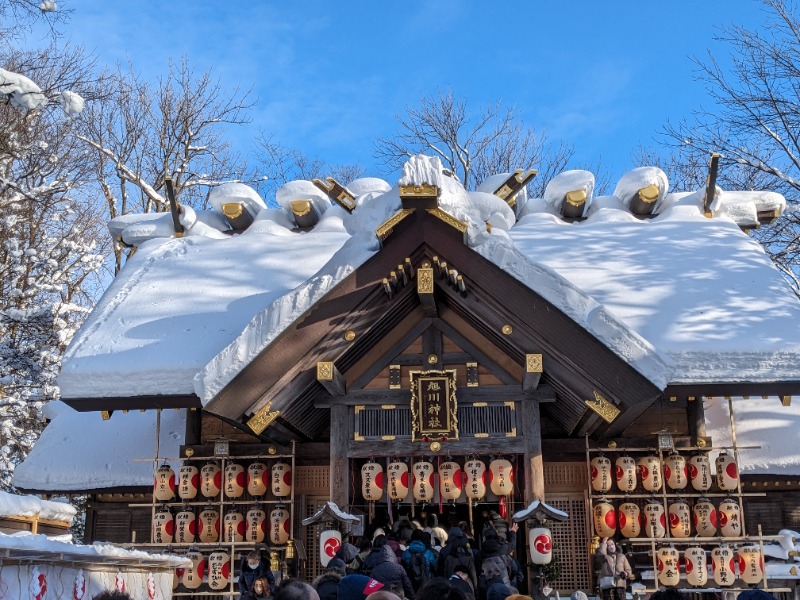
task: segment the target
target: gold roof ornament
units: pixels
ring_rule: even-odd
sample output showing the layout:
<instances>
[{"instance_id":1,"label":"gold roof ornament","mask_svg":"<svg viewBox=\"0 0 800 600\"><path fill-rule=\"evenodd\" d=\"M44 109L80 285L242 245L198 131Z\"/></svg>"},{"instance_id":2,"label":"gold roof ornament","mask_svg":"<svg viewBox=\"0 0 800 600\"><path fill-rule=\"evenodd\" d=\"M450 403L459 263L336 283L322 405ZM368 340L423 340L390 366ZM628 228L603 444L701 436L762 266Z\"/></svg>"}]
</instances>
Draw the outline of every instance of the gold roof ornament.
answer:
<instances>
[{"instance_id":1,"label":"gold roof ornament","mask_svg":"<svg viewBox=\"0 0 800 600\"><path fill-rule=\"evenodd\" d=\"M399 194L401 199L403 208L407 209L426 208L434 208L438 206L438 200L440 193L439 187L435 185L426 183L419 184L401 185L399 190Z\"/></svg>"},{"instance_id":2,"label":"gold roof ornament","mask_svg":"<svg viewBox=\"0 0 800 600\"><path fill-rule=\"evenodd\" d=\"M608 423L612 423L620 413L620 409L606 399L596 391L593 390L594 400L585 400L585 405L597 414Z\"/></svg>"},{"instance_id":3,"label":"gold roof ornament","mask_svg":"<svg viewBox=\"0 0 800 600\"><path fill-rule=\"evenodd\" d=\"M524 173L523 169L518 169L492 193L506 201L508 205L513 209L516 205L516 196L538 173L537 169L532 169Z\"/></svg>"},{"instance_id":4,"label":"gold roof ornament","mask_svg":"<svg viewBox=\"0 0 800 600\"><path fill-rule=\"evenodd\" d=\"M355 207L355 196L341 184L332 177L327 177L324 183L321 179L313 179L311 182L327 195L332 200L351 213Z\"/></svg>"},{"instance_id":5,"label":"gold roof ornament","mask_svg":"<svg viewBox=\"0 0 800 600\"><path fill-rule=\"evenodd\" d=\"M251 418L247 422L248 427L257 434L261 434L266 428L280 416L280 411L270 411L272 402L270 401L263 407Z\"/></svg>"}]
</instances>

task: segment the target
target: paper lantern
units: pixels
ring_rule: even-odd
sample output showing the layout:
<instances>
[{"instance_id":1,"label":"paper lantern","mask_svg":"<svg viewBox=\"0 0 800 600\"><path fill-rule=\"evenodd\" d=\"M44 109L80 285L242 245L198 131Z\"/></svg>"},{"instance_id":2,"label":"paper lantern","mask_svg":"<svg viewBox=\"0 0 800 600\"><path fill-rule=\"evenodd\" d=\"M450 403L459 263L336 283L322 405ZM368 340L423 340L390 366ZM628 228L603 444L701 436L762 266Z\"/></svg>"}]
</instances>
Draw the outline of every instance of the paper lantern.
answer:
<instances>
[{"instance_id":1,"label":"paper lantern","mask_svg":"<svg viewBox=\"0 0 800 600\"><path fill-rule=\"evenodd\" d=\"M698 587L705 586L708 580L707 561L706 551L700 547L694 546L686 548L684 555L684 564L687 582L694 587Z\"/></svg>"},{"instance_id":2,"label":"paper lantern","mask_svg":"<svg viewBox=\"0 0 800 600\"><path fill-rule=\"evenodd\" d=\"M387 492L391 500L400 502L407 498L409 491L409 472L408 465L403 462L391 462L387 467L387 477L388 481Z\"/></svg>"},{"instance_id":3,"label":"paper lantern","mask_svg":"<svg viewBox=\"0 0 800 600\"><path fill-rule=\"evenodd\" d=\"M639 537L641 530L641 514L640 507L636 504L632 502L627 502L620 504L617 513L617 519L620 531L625 538L630 538Z\"/></svg>"},{"instance_id":4,"label":"paper lantern","mask_svg":"<svg viewBox=\"0 0 800 600\"><path fill-rule=\"evenodd\" d=\"M531 560L532 564L543 565L549 564L552 560L552 552L553 544L551 531L545 527L532 527L529 532L529 545Z\"/></svg>"},{"instance_id":5,"label":"paper lantern","mask_svg":"<svg viewBox=\"0 0 800 600\"><path fill-rule=\"evenodd\" d=\"M733 457L725 452L721 452L715 461L717 477L717 485L722 490L729 491L737 489L739 482L738 467Z\"/></svg>"},{"instance_id":6,"label":"paper lantern","mask_svg":"<svg viewBox=\"0 0 800 600\"><path fill-rule=\"evenodd\" d=\"M446 461L439 466L439 484L440 494L443 500L454 501L460 498L463 490L463 480L461 468L458 463L451 461Z\"/></svg>"},{"instance_id":7,"label":"paper lantern","mask_svg":"<svg viewBox=\"0 0 800 600\"><path fill-rule=\"evenodd\" d=\"M717 532L717 511L715 506L706 498L700 498L695 504L693 508L693 519L696 535L703 537L709 537L716 536Z\"/></svg>"},{"instance_id":8,"label":"paper lantern","mask_svg":"<svg viewBox=\"0 0 800 600\"><path fill-rule=\"evenodd\" d=\"M181 544L190 544L195 541L196 531L196 517L193 511L187 508L182 510L175 515L175 542Z\"/></svg>"},{"instance_id":9,"label":"paper lantern","mask_svg":"<svg viewBox=\"0 0 800 600\"><path fill-rule=\"evenodd\" d=\"M367 462L361 467L362 493L364 499L371 502L380 500L383 494L383 469L381 465L375 462Z\"/></svg>"},{"instance_id":10,"label":"paper lantern","mask_svg":"<svg viewBox=\"0 0 800 600\"><path fill-rule=\"evenodd\" d=\"M673 453L668 456L665 460L665 477L667 485L674 490L680 490L685 489L688 483L688 470L686 460L681 454Z\"/></svg>"},{"instance_id":11,"label":"paper lantern","mask_svg":"<svg viewBox=\"0 0 800 600\"><path fill-rule=\"evenodd\" d=\"M290 523L290 513L286 508L279 507L272 510L270 514L270 540L272 544L279 545L284 545L289 541Z\"/></svg>"},{"instance_id":12,"label":"paper lantern","mask_svg":"<svg viewBox=\"0 0 800 600\"><path fill-rule=\"evenodd\" d=\"M246 530L245 537L247 542L254 543L262 543L266 536L266 512L257 506L253 506L246 514Z\"/></svg>"},{"instance_id":13,"label":"paper lantern","mask_svg":"<svg viewBox=\"0 0 800 600\"><path fill-rule=\"evenodd\" d=\"M226 551L217 550L211 553L208 560L208 585L210 589L217 591L225 589L229 585L230 567L230 557Z\"/></svg>"},{"instance_id":14,"label":"paper lantern","mask_svg":"<svg viewBox=\"0 0 800 600\"><path fill-rule=\"evenodd\" d=\"M604 493L610 491L612 483L611 468L611 463L610 459L604 456L595 456L590 462L590 470L591 486L594 491Z\"/></svg>"},{"instance_id":15,"label":"paper lantern","mask_svg":"<svg viewBox=\"0 0 800 600\"><path fill-rule=\"evenodd\" d=\"M741 511L738 502L732 499L725 499L720 503L718 511L718 518L720 534L725 537L738 537L742 535Z\"/></svg>"},{"instance_id":16,"label":"paper lantern","mask_svg":"<svg viewBox=\"0 0 800 600\"><path fill-rule=\"evenodd\" d=\"M505 496L513 493L513 468L511 462L505 459L495 459L489 463L489 479L491 492L498 496Z\"/></svg>"},{"instance_id":17,"label":"paper lantern","mask_svg":"<svg viewBox=\"0 0 800 600\"><path fill-rule=\"evenodd\" d=\"M231 510L225 514L223 521L223 541L228 543L233 542L240 543L244 541L246 527L244 517L239 511Z\"/></svg>"},{"instance_id":18,"label":"paper lantern","mask_svg":"<svg viewBox=\"0 0 800 600\"><path fill-rule=\"evenodd\" d=\"M156 501L170 501L174 498L175 492L175 472L168 464L164 464L157 469L155 476L154 489L153 495Z\"/></svg>"},{"instance_id":19,"label":"paper lantern","mask_svg":"<svg viewBox=\"0 0 800 600\"><path fill-rule=\"evenodd\" d=\"M612 537L616 532L617 526L616 513L613 507L608 501L601 500L593 505L593 519L595 530L598 536L602 537Z\"/></svg>"},{"instance_id":20,"label":"paper lantern","mask_svg":"<svg viewBox=\"0 0 800 600\"><path fill-rule=\"evenodd\" d=\"M179 468L178 479L178 487L177 491L180 498L184 500L191 500L197 497L199 485L199 471L197 467L193 465L184 465Z\"/></svg>"},{"instance_id":21,"label":"paper lantern","mask_svg":"<svg viewBox=\"0 0 800 600\"><path fill-rule=\"evenodd\" d=\"M645 531L646 537L659 538L665 537L666 533L666 518L664 508L661 503L651 501L645 504L644 511Z\"/></svg>"},{"instance_id":22,"label":"paper lantern","mask_svg":"<svg viewBox=\"0 0 800 600\"><path fill-rule=\"evenodd\" d=\"M186 558L191 560L191 566L185 567L182 574L181 582L187 589L194 590L200 587L204 576L206 563L203 555L197 551L190 551L186 553Z\"/></svg>"},{"instance_id":23,"label":"paper lantern","mask_svg":"<svg viewBox=\"0 0 800 600\"><path fill-rule=\"evenodd\" d=\"M225 496L228 498L238 498L243 495L245 486L245 473L242 465L235 463L230 463L226 465L224 476L224 484Z\"/></svg>"},{"instance_id":24,"label":"paper lantern","mask_svg":"<svg viewBox=\"0 0 800 600\"><path fill-rule=\"evenodd\" d=\"M267 466L261 462L254 462L249 465L247 471L247 485L248 493L253 496L262 496L266 493L267 487L267 483L265 480L265 476L267 472Z\"/></svg>"},{"instance_id":25,"label":"paper lantern","mask_svg":"<svg viewBox=\"0 0 800 600\"><path fill-rule=\"evenodd\" d=\"M220 468L216 463L208 463L203 465L200 471L200 490L202 495L207 498L216 498L220 493L222 485L222 476Z\"/></svg>"},{"instance_id":26,"label":"paper lantern","mask_svg":"<svg viewBox=\"0 0 800 600\"><path fill-rule=\"evenodd\" d=\"M125 577L120 571L115 575L114 584L114 589L119 592L124 594L126 591L126 582ZM44 600L44 598L41 599Z\"/></svg>"},{"instance_id":27,"label":"paper lantern","mask_svg":"<svg viewBox=\"0 0 800 600\"><path fill-rule=\"evenodd\" d=\"M638 464L643 488L647 491L652 492L660 491L662 485L661 468L661 462L658 456L650 456L641 457L637 462Z\"/></svg>"},{"instance_id":28,"label":"paper lantern","mask_svg":"<svg viewBox=\"0 0 800 600\"><path fill-rule=\"evenodd\" d=\"M706 491L710 489L712 484L712 472L709 458L707 454L703 453L692 456L689 460L689 474L691 483L694 490L699 491Z\"/></svg>"},{"instance_id":29,"label":"paper lantern","mask_svg":"<svg viewBox=\"0 0 800 600\"><path fill-rule=\"evenodd\" d=\"M482 498L486 495L486 466L484 462L479 460L470 460L465 463L464 470L466 476L465 489L466 496L472 500L478 500Z\"/></svg>"},{"instance_id":30,"label":"paper lantern","mask_svg":"<svg viewBox=\"0 0 800 600\"><path fill-rule=\"evenodd\" d=\"M615 462L615 475L617 486L622 492L633 492L637 486L637 480L636 475L637 465L635 459L629 456L619 456Z\"/></svg>"},{"instance_id":31,"label":"paper lantern","mask_svg":"<svg viewBox=\"0 0 800 600\"><path fill-rule=\"evenodd\" d=\"M220 527L220 514L214 507L206 507L198 516L198 537L200 542L210 543L219 541Z\"/></svg>"},{"instance_id":32,"label":"paper lantern","mask_svg":"<svg viewBox=\"0 0 800 600\"><path fill-rule=\"evenodd\" d=\"M272 476L272 492L275 497L287 497L291 495L292 489L292 476L291 467L288 463L278 462L273 465L271 470Z\"/></svg>"},{"instance_id":33,"label":"paper lantern","mask_svg":"<svg viewBox=\"0 0 800 600\"><path fill-rule=\"evenodd\" d=\"M171 544L173 540L174 530L174 520L173 516L169 510L164 509L156 512L153 517L153 526L152 537L153 543L160 544Z\"/></svg>"},{"instance_id":34,"label":"paper lantern","mask_svg":"<svg viewBox=\"0 0 800 600\"><path fill-rule=\"evenodd\" d=\"M711 555L714 581L721 587L733 585L736 579L734 552L729 546L718 546L712 550Z\"/></svg>"},{"instance_id":35,"label":"paper lantern","mask_svg":"<svg viewBox=\"0 0 800 600\"><path fill-rule=\"evenodd\" d=\"M320 536L319 553L322 567L327 567L330 561L341 547L342 543L342 538L341 533L337 530L326 530L321 532Z\"/></svg>"},{"instance_id":36,"label":"paper lantern","mask_svg":"<svg viewBox=\"0 0 800 600\"><path fill-rule=\"evenodd\" d=\"M672 537L677 538L688 538L691 534L691 511L689 506L684 500L678 500L669 504L668 511L670 532Z\"/></svg>"},{"instance_id":37,"label":"paper lantern","mask_svg":"<svg viewBox=\"0 0 800 600\"><path fill-rule=\"evenodd\" d=\"M434 468L432 463L425 461L417 462L412 465L413 479L413 495L415 500L420 501L432 501L434 492L433 481Z\"/></svg>"},{"instance_id":38,"label":"paper lantern","mask_svg":"<svg viewBox=\"0 0 800 600\"><path fill-rule=\"evenodd\" d=\"M658 580L660 584L671 587L678 585L680 581L679 554L675 548L669 547L663 547L658 549L657 554L657 560Z\"/></svg>"},{"instance_id":39,"label":"paper lantern","mask_svg":"<svg viewBox=\"0 0 800 600\"><path fill-rule=\"evenodd\" d=\"M750 585L754 585L763 581L764 577L764 564L762 555L758 546L743 546L738 549L738 562L740 577L744 582Z\"/></svg>"}]
</instances>

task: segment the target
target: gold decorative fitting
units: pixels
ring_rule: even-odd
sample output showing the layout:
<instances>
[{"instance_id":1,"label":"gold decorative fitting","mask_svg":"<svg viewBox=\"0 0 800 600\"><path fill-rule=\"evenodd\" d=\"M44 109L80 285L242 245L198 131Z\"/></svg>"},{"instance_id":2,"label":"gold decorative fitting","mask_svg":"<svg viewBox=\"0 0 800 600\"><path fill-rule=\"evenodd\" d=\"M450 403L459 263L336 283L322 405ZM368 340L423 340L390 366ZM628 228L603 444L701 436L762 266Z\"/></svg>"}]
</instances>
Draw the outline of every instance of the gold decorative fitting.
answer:
<instances>
[{"instance_id":1,"label":"gold decorative fitting","mask_svg":"<svg viewBox=\"0 0 800 600\"><path fill-rule=\"evenodd\" d=\"M431 268L432 264L431 263L428 259L424 259L421 263L420 267L423 268Z\"/></svg>"},{"instance_id":2,"label":"gold decorative fitting","mask_svg":"<svg viewBox=\"0 0 800 600\"><path fill-rule=\"evenodd\" d=\"M278 452L277 451L276 447L272 446L269 446L267 451L269 455L274 455Z\"/></svg>"},{"instance_id":3,"label":"gold decorative fitting","mask_svg":"<svg viewBox=\"0 0 800 600\"><path fill-rule=\"evenodd\" d=\"M334 373L334 366L333 362L329 361L319 361L317 364L317 381L333 381Z\"/></svg>"},{"instance_id":4,"label":"gold decorative fitting","mask_svg":"<svg viewBox=\"0 0 800 600\"><path fill-rule=\"evenodd\" d=\"M694 396L689 396L687 400L691 402L696 400L696 397Z\"/></svg>"},{"instance_id":5,"label":"gold decorative fitting","mask_svg":"<svg viewBox=\"0 0 800 600\"><path fill-rule=\"evenodd\" d=\"M788 395L786 395L781 397L781 402L783 406L790 406L792 397Z\"/></svg>"},{"instance_id":6,"label":"gold decorative fitting","mask_svg":"<svg viewBox=\"0 0 800 600\"><path fill-rule=\"evenodd\" d=\"M438 362L438 358L436 354L429 354L427 358L427 362L432 365L436 364Z\"/></svg>"},{"instance_id":7,"label":"gold decorative fitting","mask_svg":"<svg viewBox=\"0 0 800 600\"><path fill-rule=\"evenodd\" d=\"M434 279L433 268L429 267L423 267L417 270L417 294L432 294L434 291Z\"/></svg>"},{"instance_id":8,"label":"gold decorative fitting","mask_svg":"<svg viewBox=\"0 0 800 600\"><path fill-rule=\"evenodd\" d=\"M604 420L609 423L612 423L620 413L620 409L606 399L596 391L593 390L594 400L586 400L585 402L586 406L595 412Z\"/></svg>"},{"instance_id":9,"label":"gold decorative fitting","mask_svg":"<svg viewBox=\"0 0 800 600\"><path fill-rule=\"evenodd\" d=\"M617 442L613 440L611 440L610 442L609 440L608 447L611 448L616 448L617 446Z\"/></svg>"},{"instance_id":10,"label":"gold decorative fitting","mask_svg":"<svg viewBox=\"0 0 800 600\"><path fill-rule=\"evenodd\" d=\"M659 193L659 188L655 183L646 187L642 188L638 191L639 198L643 203L651 204L657 200Z\"/></svg>"},{"instance_id":11,"label":"gold decorative fitting","mask_svg":"<svg viewBox=\"0 0 800 600\"><path fill-rule=\"evenodd\" d=\"M526 373L543 373L543 367L542 354L526 354Z\"/></svg>"},{"instance_id":12,"label":"gold decorative fitting","mask_svg":"<svg viewBox=\"0 0 800 600\"><path fill-rule=\"evenodd\" d=\"M247 422L248 427L257 434L261 433L273 422L281 415L280 411L270 411L272 402L270 401L263 407L251 418Z\"/></svg>"},{"instance_id":13,"label":"gold decorative fitting","mask_svg":"<svg viewBox=\"0 0 800 600\"><path fill-rule=\"evenodd\" d=\"M302 217L307 215L311 212L312 204L310 200L295 200L291 201L290 205L292 213L297 217Z\"/></svg>"},{"instance_id":14,"label":"gold decorative fitting","mask_svg":"<svg viewBox=\"0 0 800 600\"><path fill-rule=\"evenodd\" d=\"M222 203L222 211L226 218L231 219L236 219L240 217L243 213L243 204L240 202L231 202L227 203Z\"/></svg>"},{"instance_id":15,"label":"gold decorative fitting","mask_svg":"<svg viewBox=\"0 0 800 600\"><path fill-rule=\"evenodd\" d=\"M669 399L670 402L675 402L677 401L677 397L675 396L670 396Z\"/></svg>"},{"instance_id":16,"label":"gold decorative fitting","mask_svg":"<svg viewBox=\"0 0 800 600\"><path fill-rule=\"evenodd\" d=\"M503 405L513 411L514 409L515 411L515 402L513 401L505 401L504 400Z\"/></svg>"},{"instance_id":17,"label":"gold decorative fitting","mask_svg":"<svg viewBox=\"0 0 800 600\"><path fill-rule=\"evenodd\" d=\"M471 405L474 407L488 407L488 402L480 401L482 402L475 402Z\"/></svg>"},{"instance_id":18,"label":"gold decorative fitting","mask_svg":"<svg viewBox=\"0 0 800 600\"><path fill-rule=\"evenodd\" d=\"M517 436L517 432L516 427L512 427L510 431L505 433L505 436L508 437L515 437Z\"/></svg>"},{"instance_id":19,"label":"gold decorative fitting","mask_svg":"<svg viewBox=\"0 0 800 600\"><path fill-rule=\"evenodd\" d=\"M486 433L475 433L474 436L476 438L488 438L490 434Z\"/></svg>"},{"instance_id":20,"label":"gold decorative fitting","mask_svg":"<svg viewBox=\"0 0 800 600\"><path fill-rule=\"evenodd\" d=\"M111 415L113 411L112 411L105 410L101 411L101 419L105 421L110 420L111 416Z\"/></svg>"},{"instance_id":21,"label":"gold decorative fitting","mask_svg":"<svg viewBox=\"0 0 800 600\"><path fill-rule=\"evenodd\" d=\"M697 446L700 448L705 448L706 446L706 442L703 438L697 440Z\"/></svg>"},{"instance_id":22,"label":"gold decorative fitting","mask_svg":"<svg viewBox=\"0 0 800 600\"><path fill-rule=\"evenodd\" d=\"M392 404L385 404L381 405L381 407L382 410L392 410L396 409L396 405Z\"/></svg>"},{"instance_id":23,"label":"gold decorative fitting","mask_svg":"<svg viewBox=\"0 0 800 600\"><path fill-rule=\"evenodd\" d=\"M430 444L430 450L433 452L437 452L441 450L441 443L437 441L435 441Z\"/></svg>"},{"instance_id":24,"label":"gold decorative fitting","mask_svg":"<svg viewBox=\"0 0 800 600\"><path fill-rule=\"evenodd\" d=\"M381 438L381 440L386 441L391 441L396 439L396 436L394 435L382 435Z\"/></svg>"},{"instance_id":25,"label":"gold decorative fitting","mask_svg":"<svg viewBox=\"0 0 800 600\"><path fill-rule=\"evenodd\" d=\"M352 341L356 338L356 334L355 331L351 330L347 330L344 334L344 339L347 341Z\"/></svg>"},{"instance_id":26,"label":"gold decorative fitting","mask_svg":"<svg viewBox=\"0 0 800 600\"><path fill-rule=\"evenodd\" d=\"M366 409L366 405L357 405L355 406L354 407L354 414L357 415L362 411Z\"/></svg>"},{"instance_id":27,"label":"gold decorative fitting","mask_svg":"<svg viewBox=\"0 0 800 600\"><path fill-rule=\"evenodd\" d=\"M394 227L404 219L413 213L413 209L402 209L389 218L376 229L375 233L381 242L385 241L391 233Z\"/></svg>"},{"instance_id":28,"label":"gold decorative fitting","mask_svg":"<svg viewBox=\"0 0 800 600\"><path fill-rule=\"evenodd\" d=\"M501 330L504 335L511 335L513 332L513 327L509 324L504 324Z\"/></svg>"},{"instance_id":29,"label":"gold decorative fitting","mask_svg":"<svg viewBox=\"0 0 800 600\"><path fill-rule=\"evenodd\" d=\"M467 232L467 224L454 217L448 213L438 208L430 208L425 210L430 214L438 218L447 224L456 229L463 234Z\"/></svg>"},{"instance_id":30,"label":"gold decorative fitting","mask_svg":"<svg viewBox=\"0 0 800 600\"><path fill-rule=\"evenodd\" d=\"M185 456L188 457L192 457L195 453L194 449L192 448L187 448L185 451Z\"/></svg>"},{"instance_id":31,"label":"gold decorative fitting","mask_svg":"<svg viewBox=\"0 0 800 600\"><path fill-rule=\"evenodd\" d=\"M400 197L413 198L428 198L432 197L437 198L439 195L439 188L435 185L424 183L417 185L401 185L399 193Z\"/></svg>"},{"instance_id":32,"label":"gold decorative fitting","mask_svg":"<svg viewBox=\"0 0 800 600\"><path fill-rule=\"evenodd\" d=\"M581 206L585 203L587 198L587 194L586 190L582 189L580 190L574 190L566 193L564 199L569 205L577 207Z\"/></svg>"}]
</instances>

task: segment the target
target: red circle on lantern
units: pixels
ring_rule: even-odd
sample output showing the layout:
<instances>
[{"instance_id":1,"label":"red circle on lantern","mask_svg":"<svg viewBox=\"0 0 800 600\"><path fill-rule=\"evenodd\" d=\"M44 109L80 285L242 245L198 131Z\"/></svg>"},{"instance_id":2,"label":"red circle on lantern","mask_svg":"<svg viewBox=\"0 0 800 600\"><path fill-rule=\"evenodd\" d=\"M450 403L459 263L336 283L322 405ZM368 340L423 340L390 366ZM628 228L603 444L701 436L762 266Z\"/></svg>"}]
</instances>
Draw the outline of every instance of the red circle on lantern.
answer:
<instances>
[{"instance_id":1,"label":"red circle on lantern","mask_svg":"<svg viewBox=\"0 0 800 600\"><path fill-rule=\"evenodd\" d=\"M670 465L665 465L665 467L664 467L666 479L669 479L671 474L671 470L669 466Z\"/></svg>"},{"instance_id":2,"label":"red circle on lantern","mask_svg":"<svg viewBox=\"0 0 800 600\"><path fill-rule=\"evenodd\" d=\"M202 579L205 573L205 561L204 559L199 561L196 571L196 576L197 574L198 578Z\"/></svg>"},{"instance_id":3,"label":"red circle on lantern","mask_svg":"<svg viewBox=\"0 0 800 600\"><path fill-rule=\"evenodd\" d=\"M664 566L662 561L659 557L657 564L657 570L660 572L662 572L664 568Z\"/></svg>"},{"instance_id":4,"label":"red circle on lantern","mask_svg":"<svg viewBox=\"0 0 800 600\"><path fill-rule=\"evenodd\" d=\"M596 480L598 476L598 472L597 468L593 465L591 467L591 480Z\"/></svg>"},{"instance_id":5,"label":"red circle on lantern","mask_svg":"<svg viewBox=\"0 0 800 600\"><path fill-rule=\"evenodd\" d=\"M236 473L236 475L235 480L237 485L241 487L245 487L245 475L243 471Z\"/></svg>"},{"instance_id":6,"label":"red circle on lantern","mask_svg":"<svg viewBox=\"0 0 800 600\"><path fill-rule=\"evenodd\" d=\"M196 522L197 521L194 520L190 521L188 526L189 532L193 535L197 534L196 533L197 527Z\"/></svg>"},{"instance_id":7,"label":"red circle on lantern","mask_svg":"<svg viewBox=\"0 0 800 600\"><path fill-rule=\"evenodd\" d=\"M535 538L534 543L534 547L539 553L544 554L549 553L552 549L552 541L550 537L545 534L541 534Z\"/></svg>"},{"instance_id":8,"label":"red circle on lantern","mask_svg":"<svg viewBox=\"0 0 800 600\"><path fill-rule=\"evenodd\" d=\"M336 538L331 538L326 540L324 544L323 549L326 555L333 558L341 546L341 542Z\"/></svg>"},{"instance_id":9,"label":"red circle on lantern","mask_svg":"<svg viewBox=\"0 0 800 600\"><path fill-rule=\"evenodd\" d=\"M710 512L709 518L712 525L715 527L717 526L718 517L716 509L712 509Z\"/></svg>"},{"instance_id":10,"label":"red circle on lantern","mask_svg":"<svg viewBox=\"0 0 800 600\"><path fill-rule=\"evenodd\" d=\"M720 511L719 516L719 520L720 526L724 526L727 524L728 518L726 513L722 511Z\"/></svg>"},{"instance_id":11,"label":"red circle on lantern","mask_svg":"<svg viewBox=\"0 0 800 600\"><path fill-rule=\"evenodd\" d=\"M238 522L237 525L237 532L240 536L244 536L244 535L246 531L246 525L243 519L242 521Z\"/></svg>"},{"instance_id":12,"label":"red circle on lantern","mask_svg":"<svg viewBox=\"0 0 800 600\"><path fill-rule=\"evenodd\" d=\"M605 515L604 520L607 525L612 529L616 529L617 525L616 520L617 522L615 510L609 510Z\"/></svg>"},{"instance_id":13,"label":"red circle on lantern","mask_svg":"<svg viewBox=\"0 0 800 600\"><path fill-rule=\"evenodd\" d=\"M408 488L409 486L409 471L405 471L401 474L400 481L403 487Z\"/></svg>"},{"instance_id":14,"label":"red circle on lantern","mask_svg":"<svg viewBox=\"0 0 800 600\"><path fill-rule=\"evenodd\" d=\"M660 523L662 527L665 527L666 525L666 517L664 513L661 513L660 516Z\"/></svg>"},{"instance_id":15,"label":"red circle on lantern","mask_svg":"<svg viewBox=\"0 0 800 600\"><path fill-rule=\"evenodd\" d=\"M290 525L288 517L283 523L283 528L284 530L288 535L289 531L289 527Z\"/></svg>"},{"instance_id":16,"label":"red circle on lantern","mask_svg":"<svg viewBox=\"0 0 800 600\"><path fill-rule=\"evenodd\" d=\"M625 527L627 521L626 516L624 512L620 510L618 515L618 519L619 525L621 529Z\"/></svg>"},{"instance_id":17,"label":"red circle on lantern","mask_svg":"<svg viewBox=\"0 0 800 600\"><path fill-rule=\"evenodd\" d=\"M197 489L199 486L199 473L194 473L191 478L191 484L194 489Z\"/></svg>"},{"instance_id":18,"label":"red circle on lantern","mask_svg":"<svg viewBox=\"0 0 800 600\"><path fill-rule=\"evenodd\" d=\"M737 471L737 467L736 463L729 463L726 467L726 472L728 476L734 479L738 477Z\"/></svg>"},{"instance_id":19,"label":"red circle on lantern","mask_svg":"<svg viewBox=\"0 0 800 600\"><path fill-rule=\"evenodd\" d=\"M292 471L288 470L283 474L283 481L284 485L291 487L291 482L292 484L291 477L291 472Z\"/></svg>"},{"instance_id":20,"label":"red circle on lantern","mask_svg":"<svg viewBox=\"0 0 800 600\"><path fill-rule=\"evenodd\" d=\"M463 472L459 469L453 473L453 482L456 488L460 490L463 488Z\"/></svg>"},{"instance_id":21,"label":"red circle on lantern","mask_svg":"<svg viewBox=\"0 0 800 600\"><path fill-rule=\"evenodd\" d=\"M221 471L217 471L214 476L214 484L216 488L221 488L222 486L222 473Z\"/></svg>"},{"instance_id":22,"label":"red circle on lantern","mask_svg":"<svg viewBox=\"0 0 800 600\"><path fill-rule=\"evenodd\" d=\"M229 577L230 573L230 564L229 560L226 560L224 564L222 565L221 572L223 578L226 579Z\"/></svg>"},{"instance_id":23,"label":"red circle on lantern","mask_svg":"<svg viewBox=\"0 0 800 600\"><path fill-rule=\"evenodd\" d=\"M687 574L693 572L694 568L694 565L693 561L686 557L684 561L685 565L685 570Z\"/></svg>"},{"instance_id":24,"label":"red circle on lantern","mask_svg":"<svg viewBox=\"0 0 800 600\"><path fill-rule=\"evenodd\" d=\"M173 536L175 528L174 527L174 520L170 520L166 522L165 527L166 532L168 536Z\"/></svg>"},{"instance_id":25,"label":"red circle on lantern","mask_svg":"<svg viewBox=\"0 0 800 600\"><path fill-rule=\"evenodd\" d=\"M375 475L374 481L377 486L382 489L383 487L383 472L380 472Z\"/></svg>"},{"instance_id":26,"label":"red circle on lantern","mask_svg":"<svg viewBox=\"0 0 800 600\"><path fill-rule=\"evenodd\" d=\"M673 528L677 528L680 523L680 516L675 513L670 513L670 526Z\"/></svg>"},{"instance_id":27,"label":"red circle on lantern","mask_svg":"<svg viewBox=\"0 0 800 600\"><path fill-rule=\"evenodd\" d=\"M746 567L746 563L744 557L740 556L738 558L738 564L740 572L744 572Z\"/></svg>"},{"instance_id":28,"label":"red circle on lantern","mask_svg":"<svg viewBox=\"0 0 800 600\"><path fill-rule=\"evenodd\" d=\"M689 467L690 475L691 479L693 480L697 478L698 472L697 467L693 464L690 463Z\"/></svg>"},{"instance_id":29,"label":"red circle on lantern","mask_svg":"<svg viewBox=\"0 0 800 600\"><path fill-rule=\"evenodd\" d=\"M615 469L615 473L617 481L619 481L623 478L624 474L623 468L619 465L617 465Z\"/></svg>"},{"instance_id":30,"label":"red circle on lantern","mask_svg":"<svg viewBox=\"0 0 800 600\"><path fill-rule=\"evenodd\" d=\"M649 475L649 469L646 465L642 464L640 466L639 464L640 475L643 480L647 478Z\"/></svg>"}]
</instances>

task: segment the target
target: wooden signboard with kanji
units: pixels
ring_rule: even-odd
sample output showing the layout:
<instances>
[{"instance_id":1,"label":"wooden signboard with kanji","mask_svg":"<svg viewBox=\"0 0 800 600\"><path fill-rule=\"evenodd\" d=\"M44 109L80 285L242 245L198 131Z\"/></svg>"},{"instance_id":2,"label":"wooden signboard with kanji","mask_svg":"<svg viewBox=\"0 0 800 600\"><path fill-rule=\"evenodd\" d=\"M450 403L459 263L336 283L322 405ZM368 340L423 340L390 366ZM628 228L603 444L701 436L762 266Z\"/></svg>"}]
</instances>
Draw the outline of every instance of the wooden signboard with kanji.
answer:
<instances>
[{"instance_id":1,"label":"wooden signboard with kanji","mask_svg":"<svg viewBox=\"0 0 800 600\"><path fill-rule=\"evenodd\" d=\"M435 441L458 440L458 433L456 388L456 370L432 370L430 371L414 371L410 373L411 387L412 441Z\"/></svg>"}]
</instances>

